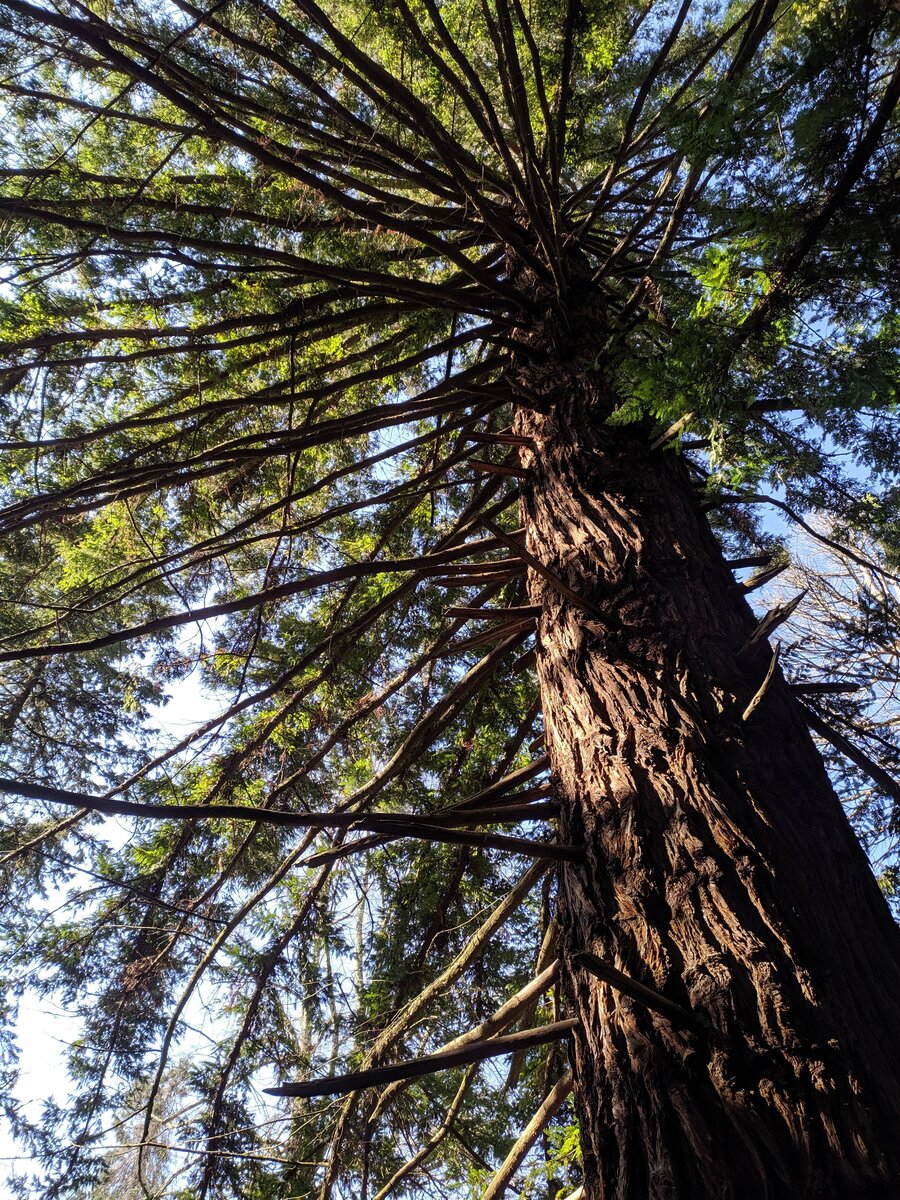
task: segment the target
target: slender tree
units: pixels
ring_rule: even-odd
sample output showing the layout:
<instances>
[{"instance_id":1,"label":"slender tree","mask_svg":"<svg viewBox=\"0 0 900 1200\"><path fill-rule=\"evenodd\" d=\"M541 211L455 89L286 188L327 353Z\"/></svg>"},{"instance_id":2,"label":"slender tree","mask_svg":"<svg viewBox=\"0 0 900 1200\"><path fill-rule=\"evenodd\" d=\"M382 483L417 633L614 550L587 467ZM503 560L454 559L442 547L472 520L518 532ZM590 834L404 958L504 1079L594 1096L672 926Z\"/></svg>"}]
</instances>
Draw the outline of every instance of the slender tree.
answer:
<instances>
[{"instance_id":1,"label":"slender tree","mask_svg":"<svg viewBox=\"0 0 900 1200\"><path fill-rule=\"evenodd\" d=\"M584 1200L867 1198L900 1194L900 941L841 797L882 858L896 821L895 601L899 553L895 370L898 321L896 5L874 2L598 0L388 0L362 9L339 0L220 0L212 5L3 1L3 330L2 684L5 922L11 1053L16 997L31 989L63 999L84 1021L71 1058L74 1099L29 1121L9 1098L6 1112L40 1159L40 1195L216 1197L561 1196L581 1186ZM177 681L198 707L182 737L155 734L152 708ZM783 590L791 525L813 540L806 589Z\"/></svg>"}]
</instances>

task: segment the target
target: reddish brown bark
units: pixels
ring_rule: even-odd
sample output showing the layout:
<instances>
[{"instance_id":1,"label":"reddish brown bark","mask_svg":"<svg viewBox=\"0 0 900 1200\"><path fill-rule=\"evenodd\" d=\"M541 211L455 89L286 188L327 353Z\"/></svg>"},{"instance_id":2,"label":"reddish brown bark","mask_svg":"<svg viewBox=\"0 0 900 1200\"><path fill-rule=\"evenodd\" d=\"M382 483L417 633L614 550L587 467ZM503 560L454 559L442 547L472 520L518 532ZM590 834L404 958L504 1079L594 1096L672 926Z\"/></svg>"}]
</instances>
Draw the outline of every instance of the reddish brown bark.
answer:
<instances>
[{"instance_id":1,"label":"reddish brown bark","mask_svg":"<svg viewBox=\"0 0 900 1200\"><path fill-rule=\"evenodd\" d=\"M778 670L750 719L741 718L768 671L772 652L765 642L742 654L756 621L726 565L676 453L650 450L645 427L607 425L608 404L595 374L571 362L518 368L526 396L543 395L547 412L521 409L516 430L535 442L520 453L531 478L522 491L528 550L586 603L578 606L543 574L528 570L529 601L541 605L537 659L551 760L562 806L560 840L585 845L587 864L561 867L560 901L570 1005L583 1022L574 1044L575 1094L583 1141L586 1200L800 1200L900 1196L900 937L793 699ZM572 955L587 949L696 1014L700 1033L677 1027L573 964Z\"/></svg>"}]
</instances>

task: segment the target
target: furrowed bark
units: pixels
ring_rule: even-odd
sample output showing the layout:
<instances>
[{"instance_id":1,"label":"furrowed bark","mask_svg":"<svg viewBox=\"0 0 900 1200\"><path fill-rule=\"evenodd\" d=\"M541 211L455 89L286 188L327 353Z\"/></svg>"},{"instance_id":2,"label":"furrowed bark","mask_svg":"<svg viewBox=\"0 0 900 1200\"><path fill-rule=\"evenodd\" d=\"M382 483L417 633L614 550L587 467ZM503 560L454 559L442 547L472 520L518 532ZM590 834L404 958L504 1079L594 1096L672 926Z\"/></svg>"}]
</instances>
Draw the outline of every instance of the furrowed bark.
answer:
<instances>
[{"instance_id":1,"label":"furrowed bark","mask_svg":"<svg viewBox=\"0 0 900 1200\"><path fill-rule=\"evenodd\" d=\"M776 668L756 708L742 721L772 662L767 640L747 646L757 622L727 567L676 453L648 450L648 429L607 423L614 404L600 377L595 354L539 329L531 341L549 348L543 366L518 365L526 396L543 395L543 409L521 407L514 430L535 444L520 453L533 481L522 486L527 553L543 570L528 569L528 601L539 606L537 660L550 756L560 802L560 840L586 848L586 863L562 866L559 904L568 1010L582 1019L574 1040L575 1099L582 1131L586 1200L800 1200L897 1196L900 1160L896 1130L900 1121L900 937L805 726L807 716ZM591 953L693 1014L700 1031L684 1028L597 978L575 959ZM602 345L594 311L590 346Z\"/></svg>"}]
</instances>

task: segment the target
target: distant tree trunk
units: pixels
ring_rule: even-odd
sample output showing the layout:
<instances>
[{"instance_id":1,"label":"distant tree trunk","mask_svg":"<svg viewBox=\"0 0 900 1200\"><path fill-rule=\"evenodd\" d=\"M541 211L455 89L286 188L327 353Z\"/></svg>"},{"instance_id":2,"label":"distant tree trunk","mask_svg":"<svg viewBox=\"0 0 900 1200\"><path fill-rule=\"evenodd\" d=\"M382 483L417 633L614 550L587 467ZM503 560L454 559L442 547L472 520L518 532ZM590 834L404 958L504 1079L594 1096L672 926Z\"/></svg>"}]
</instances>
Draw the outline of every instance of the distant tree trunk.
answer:
<instances>
[{"instance_id":1,"label":"distant tree trunk","mask_svg":"<svg viewBox=\"0 0 900 1200\"><path fill-rule=\"evenodd\" d=\"M767 641L741 652L757 624L711 533L682 460L670 450L650 451L647 427L607 425L610 406L592 369L532 355L512 373L531 409L520 409L516 430L534 439L535 451L521 451L531 477L522 490L528 550L587 605L581 608L544 575L529 569L530 600L541 605L537 660L551 762L563 806L560 838L586 847L587 864L562 867L560 896L569 1002L583 1024L574 1044L575 1094L582 1134L587 1200L800 1200L900 1196L900 937L796 705L778 669L753 715L742 717L772 662ZM679 1029L572 963L578 950L587 950L696 1013L701 1032Z\"/></svg>"}]
</instances>

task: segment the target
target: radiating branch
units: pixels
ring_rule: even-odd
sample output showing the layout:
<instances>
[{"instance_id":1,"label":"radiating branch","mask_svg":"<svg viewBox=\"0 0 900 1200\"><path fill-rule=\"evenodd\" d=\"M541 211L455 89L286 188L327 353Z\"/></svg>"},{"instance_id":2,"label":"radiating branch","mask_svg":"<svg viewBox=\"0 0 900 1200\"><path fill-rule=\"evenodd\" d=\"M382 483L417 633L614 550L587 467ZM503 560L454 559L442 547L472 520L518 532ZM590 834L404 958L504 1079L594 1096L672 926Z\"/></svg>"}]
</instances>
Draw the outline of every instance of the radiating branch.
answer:
<instances>
[{"instance_id":1,"label":"radiating branch","mask_svg":"<svg viewBox=\"0 0 900 1200\"><path fill-rule=\"evenodd\" d=\"M263 1089L268 1094L290 1097L310 1097L328 1095L341 1095L403 1079L415 1078L450 1068L477 1062L562 1039L569 1035L579 1023L576 1017L547 1025L466 1045L455 1050L444 1051L395 1064L373 1068L345 1075L289 1084Z\"/></svg>"},{"instance_id":2,"label":"radiating branch","mask_svg":"<svg viewBox=\"0 0 900 1200\"><path fill-rule=\"evenodd\" d=\"M697 1018L694 1014L651 988L635 980L590 952L582 951L573 955L574 962L621 993L668 1018L673 1024L691 1027L697 1027Z\"/></svg>"}]
</instances>

